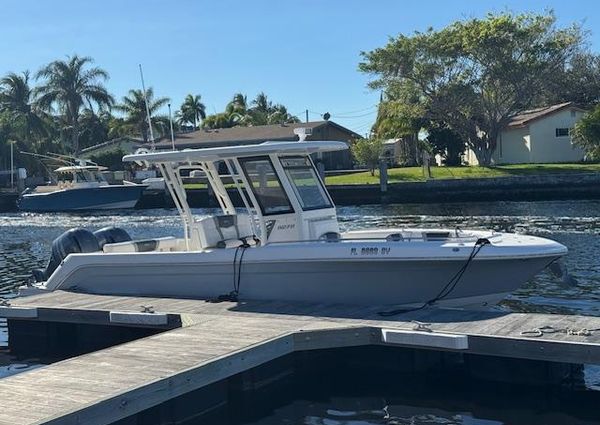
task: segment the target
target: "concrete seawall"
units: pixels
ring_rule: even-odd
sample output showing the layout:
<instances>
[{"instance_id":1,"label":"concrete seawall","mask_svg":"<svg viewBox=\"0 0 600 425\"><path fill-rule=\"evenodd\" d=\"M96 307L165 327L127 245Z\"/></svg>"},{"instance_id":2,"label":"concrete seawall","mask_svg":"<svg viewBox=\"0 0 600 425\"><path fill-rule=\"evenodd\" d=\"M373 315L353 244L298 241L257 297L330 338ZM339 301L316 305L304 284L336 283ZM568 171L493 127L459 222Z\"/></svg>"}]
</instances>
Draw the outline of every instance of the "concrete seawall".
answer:
<instances>
[{"instance_id":1,"label":"concrete seawall","mask_svg":"<svg viewBox=\"0 0 600 425\"><path fill-rule=\"evenodd\" d=\"M563 174L520 176L496 178L462 179L443 179L417 182L389 183L386 192L381 192L379 185L330 185L328 188L336 205L354 205L404 203L438 203L492 201L532 201L555 200L600 199L600 173ZM188 189L188 201L192 207L217 207L216 199L205 189ZM139 208L172 207L171 199L162 196L146 197L140 202ZM229 193L235 205L242 205L236 190L232 189Z\"/></svg>"},{"instance_id":2,"label":"concrete seawall","mask_svg":"<svg viewBox=\"0 0 600 425\"><path fill-rule=\"evenodd\" d=\"M382 193L377 185L356 185L332 186L328 187L337 205L392 203L410 202L415 203L437 203L487 201L531 201L554 200L587 199L600 199L600 173L578 173L571 174L536 175L494 178L464 179L448 179L432 180L421 182L390 183L386 192Z\"/></svg>"}]
</instances>

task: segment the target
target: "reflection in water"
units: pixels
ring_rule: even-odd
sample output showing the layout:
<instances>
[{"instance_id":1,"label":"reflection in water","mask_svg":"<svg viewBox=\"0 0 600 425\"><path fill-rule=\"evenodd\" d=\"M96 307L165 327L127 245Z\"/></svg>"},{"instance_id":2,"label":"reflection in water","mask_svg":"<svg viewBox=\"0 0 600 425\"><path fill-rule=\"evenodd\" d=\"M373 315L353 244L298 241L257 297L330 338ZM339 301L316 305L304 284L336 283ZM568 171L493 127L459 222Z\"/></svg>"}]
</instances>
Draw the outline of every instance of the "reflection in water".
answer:
<instances>
[{"instance_id":1,"label":"reflection in water","mask_svg":"<svg viewBox=\"0 0 600 425\"><path fill-rule=\"evenodd\" d=\"M296 376L290 384L288 397L276 395L266 406L254 406L258 411L244 411L237 420L230 421L230 425L264 425L293 424L316 425L428 425L433 424L460 425L563 425L570 424L589 425L599 423L596 408L600 393L588 393L588 398L574 398L560 392L527 385L496 383L492 385L473 380L461 373L435 372L406 373L389 371L374 364L369 368L354 367L332 357L329 364L314 366L315 371L304 371L304 376ZM287 393L280 390L278 394Z\"/></svg>"}]
</instances>

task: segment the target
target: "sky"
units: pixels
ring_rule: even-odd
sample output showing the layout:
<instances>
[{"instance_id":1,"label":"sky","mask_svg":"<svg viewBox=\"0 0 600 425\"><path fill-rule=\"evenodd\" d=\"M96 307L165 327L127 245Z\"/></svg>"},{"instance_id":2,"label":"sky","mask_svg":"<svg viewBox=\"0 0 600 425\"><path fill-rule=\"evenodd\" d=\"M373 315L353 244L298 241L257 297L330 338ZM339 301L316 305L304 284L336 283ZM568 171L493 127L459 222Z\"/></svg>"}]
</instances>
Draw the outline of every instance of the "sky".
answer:
<instances>
[{"instance_id":1,"label":"sky","mask_svg":"<svg viewBox=\"0 0 600 425\"><path fill-rule=\"evenodd\" d=\"M379 94L366 87L370 77L359 72L360 52L384 46L390 37L430 28L441 28L455 20L483 16L488 12L554 10L560 26L578 22L591 32L589 43L592 50L600 50L600 2L592 0L546 1L434 0L407 1L379 0L362 1L352 0L244 0L171 0L76 0L0 0L0 75L10 72L35 71L51 61L75 54L92 57L97 65L109 72L108 88L119 101L130 89L141 87L138 64L142 64L147 88L152 85L156 95L169 97L175 111L187 93L200 94L209 114L222 111L235 92L246 93L249 100L263 90L272 101L286 105L289 111L304 120L308 108L310 121L320 120L323 113L329 112L332 120L361 134L367 133L375 118Z\"/></svg>"}]
</instances>

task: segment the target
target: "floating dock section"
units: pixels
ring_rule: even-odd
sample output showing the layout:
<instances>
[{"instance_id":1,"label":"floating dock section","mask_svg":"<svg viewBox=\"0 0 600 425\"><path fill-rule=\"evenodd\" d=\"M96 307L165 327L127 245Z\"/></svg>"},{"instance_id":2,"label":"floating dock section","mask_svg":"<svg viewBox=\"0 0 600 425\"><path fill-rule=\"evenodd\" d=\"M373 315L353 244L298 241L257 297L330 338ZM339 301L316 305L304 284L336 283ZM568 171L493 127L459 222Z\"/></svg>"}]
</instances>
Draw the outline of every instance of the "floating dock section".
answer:
<instances>
[{"instance_id":1,"label":"floating dock section","mask_svg":"<svg viewBox=\"0 0 600 425\"><path fill-rule=\"evenodd\" d=\"M0 392L4 400L0 412L0 424L142 424L144 412L212 386L237 375L294 353L349 347L383 346L413 349L418 353L438 353L463 356L473 355L561 364L600 364L600 318L580 316L426 309L384 318L377 313L385 308L326 304L305 304L281 302L231 302L211 303L199 300L166 299L92 295L57 291L8 301L0 308L0 316L8 319L10 348L16 353L39 349L43 350L58 349L62 340L76 356L0 380ZM152 423L161 423L155 415Z\"/></svg>"}]
</instances>

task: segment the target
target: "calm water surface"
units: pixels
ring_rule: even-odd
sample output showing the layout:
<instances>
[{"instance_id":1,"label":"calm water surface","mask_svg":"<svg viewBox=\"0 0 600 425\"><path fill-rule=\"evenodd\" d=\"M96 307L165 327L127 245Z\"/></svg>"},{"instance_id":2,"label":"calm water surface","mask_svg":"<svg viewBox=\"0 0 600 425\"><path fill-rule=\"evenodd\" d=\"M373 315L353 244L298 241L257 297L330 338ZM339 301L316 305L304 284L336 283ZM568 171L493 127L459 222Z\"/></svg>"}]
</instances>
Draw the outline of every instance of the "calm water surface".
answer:
<instances>
[{"instance_id":1,"label":"calm water surface","mask_svg":"<svg viewBox=\"0 0 600 425\"><path fill-rule=\"evenodd\" d=\"M342 229L369 227L430 226L490 229L538 235L554 239L567 246L570 251L566 261L570 274L577 280L577 285L567 287L547 272L542 272L503 302L498 308L511 311L577 314L600 316L600 201L562 201L550 202L513 203L509 202L485 203L343 207L337 209ZM181 235L179 219L174 210L146 210L127 212L93 214L45 214L13 213L0 215L0 296L11 297L14 289L27 279L32 268L46 266L52 240L71 227L84 227L93 230L110 225L123 227L135 238ZM442 409L411 404L410 398L389 404L384 412L385 403L373 403L373 397L366 398L356 395L341 399L328 399L323 402L310 402L298 400L276 411L273 416L262 419L256 424L291 423L335 425L340 424L362 425L369 424L494 424L515 423L499 414L495 419L481 419L470 413L459 403L444 404ZM26 359L18 363L0 351L0 376L6 376L36 366L36 359ZM588 367L586 371L586 382L589 388L600 389L600 373L597 368ZM7 334L5 325L0 323L0 345L6 345ZM211 210L195 210L199 214L209 214ZM548 419L544 423L569 423ZM381 393L375 399L380 400L386 397Z\"/></svg>"}]
</instances>

